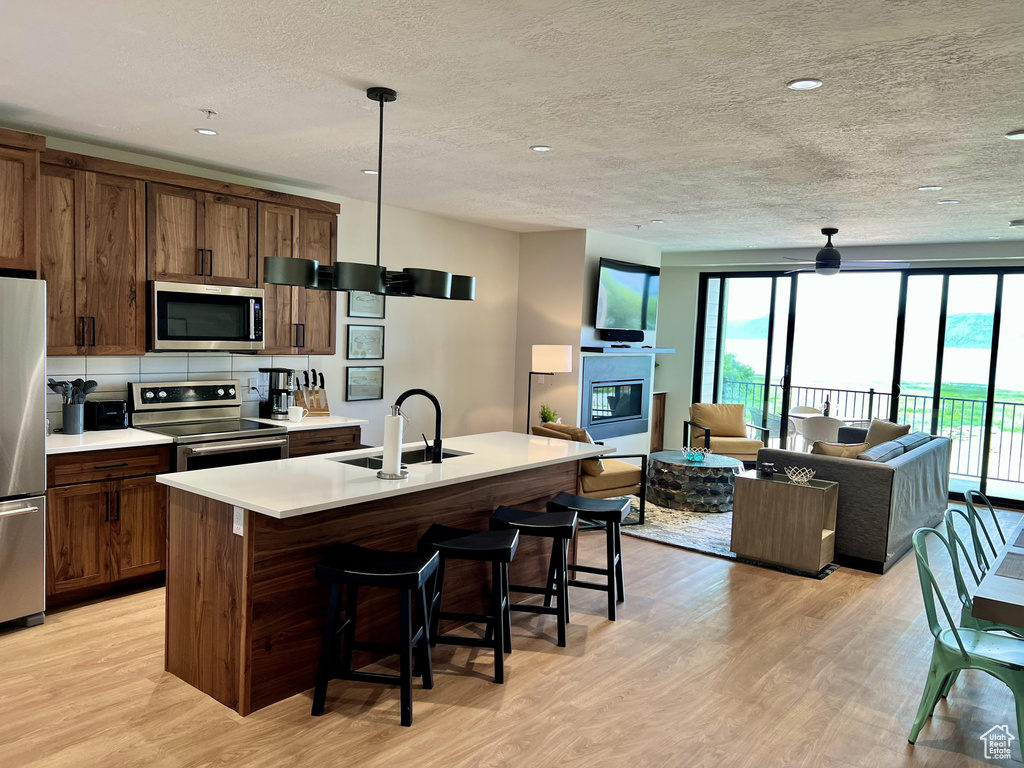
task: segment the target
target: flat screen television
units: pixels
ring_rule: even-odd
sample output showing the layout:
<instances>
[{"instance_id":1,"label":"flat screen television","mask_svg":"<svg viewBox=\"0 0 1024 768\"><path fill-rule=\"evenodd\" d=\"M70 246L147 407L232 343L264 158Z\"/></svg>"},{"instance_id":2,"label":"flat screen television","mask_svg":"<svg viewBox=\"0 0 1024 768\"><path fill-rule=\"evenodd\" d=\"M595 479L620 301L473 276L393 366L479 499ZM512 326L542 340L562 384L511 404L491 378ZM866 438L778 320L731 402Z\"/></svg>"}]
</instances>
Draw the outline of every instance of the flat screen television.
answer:
<instances>
[{"instance_id":1,"label":"flat screen television","mask_svg":"<svg viewBox=\"0 0 1024 768\"><path fill-rule=\"evenodd\" d=\"M660 275L660 268L602 258L600 262L595 328L603 329L652 331L656 329Z\"/></svg>"}]
</instances>

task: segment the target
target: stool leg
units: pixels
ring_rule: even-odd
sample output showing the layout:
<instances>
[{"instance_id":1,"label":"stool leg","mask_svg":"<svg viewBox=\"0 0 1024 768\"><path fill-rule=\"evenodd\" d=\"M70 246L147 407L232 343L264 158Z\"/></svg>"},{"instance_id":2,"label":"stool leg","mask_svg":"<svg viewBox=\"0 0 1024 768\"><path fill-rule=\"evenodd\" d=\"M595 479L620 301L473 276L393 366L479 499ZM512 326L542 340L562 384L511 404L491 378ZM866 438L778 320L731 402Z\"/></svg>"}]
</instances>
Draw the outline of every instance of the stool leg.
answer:
<instances>
[{"instance_id":1,"label":"stool leg","mask_svg":"<svg viewBox=\"0 0 1024 768\"><path fill-rule=\"evenodd\" d=\"M445 577L446 558L441 555L435 578L435 588L431 600L430 642L432 647L436 646L436 639L439 633L439 623L443 597L443 592Z\"/></svg>"},{"instance_id":2,"label":"stool leg","mask_svg":"<svg viewBox=\"0 0 1024 768\"><path fill-rule=\"evenodd\" d=\"M566 625L568 621L568 609L567 544L563 541L557 541L559 558L558 569L558 583L557 644L561 647L566 647Z\"/></svg>"},{"instance_id":3,"label":"stool leg","mask_svg":"<svg viewBox=\"0 0 1024 768\"><path fill-rule=\"evenodd\" d=\"M504 684L504 634L502 612L502 583L501 564L495 561L492 565L491 613L491 620L488 624L488 635L492 635L494 643L494 681L498 684Z\"/></svg>"},{"instance_id":4,"label":"stool leg","mask_svg":"<svg viewBox=\"0 0 1024 768\"><path fill-rule=\"evenodd\" d=\"M428 606L426 587L419 588L417 595L422 621L423 635L418 646L418 665L422 676L424 689L433 689L433 682L431 651L431 636L429 628L430 622L430 612Z\"/></svg>"},{"instance_id":5,"label":"stool leg","mask_svg":"<svg viewBox=\"0 0 1024 768\"><path fill-rule=\"evenodd\" d=\"M555 579L559 560L557 553L558 540L553 538L549 564L548 575L545 585L547 589L551 590L555 589ZM544 605L549 608L552 604L552 594L547 594L544 598Z\"/></svg>"},{"instance_id":6,"label":"stool leg","mask_svg":"<svg viewBox=\"0 0 1024 768\"><path fill-rule=\"evenodd\" d=\"M335 660L334 653L336 646L336 626L340 594L340 584L335 583L331 585L327 616L324 631L320 658L318 666L311 715L320 717L324 711L327 690Z\"/></svg>"},{"instance_id":7,"label":"stool leg","mask_svg":"<svg viewBox=\"0 0 1024 768\"><path fill-rule=\"evenodd\" d=\"M508 574L509 566L507 563L502 563L501 567L502 577L502 591L504 642L504 650L507 654L512 652L511 637L511 620L510 601L509 578Z\"/></svg>"},{"instance_id":8,"label":"stool leg","mask_svg":"<svg viewBox=\"0 0 1024 768\"><path fill-rule=\"evenodd\" d=\"M616 592L615 565L615 548L614 525L609 522L606 526L606 545L608 601L608 619L612 621L616 621L616 605L617 601Z\"/></svg>"},{"instance_id":9,"label":"stool leg","mask_svg":"<svg viewBox=\"0 0 1024 768\"><path fill-rule=\"evenodd\" d=\"M358 586L349 583L346 587L346 607L345 618L347 623L345 629L342 657L342 671L349 674L354 671L353 660L353 645L355 641L356 618L358 595Z\"/></svg>"},{"instance_id":10,"label":"stool leg","mask_svg":"<svg viewBox=\"0 0 1024 768\"><path fill-rule=\"evenodd\" d=\"M400 604L399 609L400 635L400 652L401 722L402 726L411 726L412 722L412 640L411 591L404 589L398 592Z\"/></svg>"},{"instance_id":11,"label":"stool leg","mask_svg":"<svg viewBox=\"0 0 1024 768\"><path fill-rule=\"evenodd\" d=\"M614 532L616 552L616 562L615 569L617 593L617 598L618 602L624 602L624 582L621 541L621 524L617 523L614 526Z\"/></svg>"}]
</instances>

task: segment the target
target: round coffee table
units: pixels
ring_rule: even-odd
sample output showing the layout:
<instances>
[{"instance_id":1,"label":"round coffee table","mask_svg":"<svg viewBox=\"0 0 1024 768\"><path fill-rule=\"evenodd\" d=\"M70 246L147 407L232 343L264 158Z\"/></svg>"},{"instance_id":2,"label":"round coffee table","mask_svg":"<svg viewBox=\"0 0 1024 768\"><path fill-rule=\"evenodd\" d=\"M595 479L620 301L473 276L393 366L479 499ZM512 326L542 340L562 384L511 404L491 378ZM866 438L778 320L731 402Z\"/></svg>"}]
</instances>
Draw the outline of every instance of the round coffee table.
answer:
<instances>
[{"instance_id":1,"label":"round coffee table","mask_svg":"<svg viewBox=\"0 0 1024 768\"><path fill-rule=\"evenodd\" d=\"M662 451L650 455L648 466L647 500L661 507L685 511L715 513L732 512L734 477L745 469L741 460L709 453L701 462L687 461L683 453L679 451Z\"/></svg>"}]
</instances>

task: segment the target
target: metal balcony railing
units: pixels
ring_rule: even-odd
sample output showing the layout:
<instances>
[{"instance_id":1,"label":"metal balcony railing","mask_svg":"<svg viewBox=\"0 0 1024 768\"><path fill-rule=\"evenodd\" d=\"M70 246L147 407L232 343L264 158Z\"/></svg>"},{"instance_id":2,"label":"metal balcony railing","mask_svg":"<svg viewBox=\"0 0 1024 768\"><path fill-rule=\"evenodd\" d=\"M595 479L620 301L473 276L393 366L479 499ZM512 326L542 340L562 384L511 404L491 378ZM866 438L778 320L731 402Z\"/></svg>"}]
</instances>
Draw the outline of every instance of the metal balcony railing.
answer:
<instances>
[{"instance_id":1,"label":"metal balcony railing","mask_svg":"<svg viewBox=\"0 0 1024 768\"><path fill-rule=\"evenodd\" d=\"M942 396L938 402L937 434L952 438L951 475L980 479L986 415L986 401ZM996 401L993 410L994 419L988 470L990 480L1024 483L1024 404ZM891 394L874 390L853 390L833 388L792 386L790 406L810 406L820 408L828 397L832 414L848 420L889 419ZM747 421L757 424L762 423L764 404L764 383L723 380L719 402L744 403L748 411ZM931 432L933 422L932 395L905 394L900 396L897 410L899 423L911 424L911 431ZM771 385L769 391L769 410L767 422L772 440L778 441L781 413L782 385Z\"/></svg>"}]
</instances>

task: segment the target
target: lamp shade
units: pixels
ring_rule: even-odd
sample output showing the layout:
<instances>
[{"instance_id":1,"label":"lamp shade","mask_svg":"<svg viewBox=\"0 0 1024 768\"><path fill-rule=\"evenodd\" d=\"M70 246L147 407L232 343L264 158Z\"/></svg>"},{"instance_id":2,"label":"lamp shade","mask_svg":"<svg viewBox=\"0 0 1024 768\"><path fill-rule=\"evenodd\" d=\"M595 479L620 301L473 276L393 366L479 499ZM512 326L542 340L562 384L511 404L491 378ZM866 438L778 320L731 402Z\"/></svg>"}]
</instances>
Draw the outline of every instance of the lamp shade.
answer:
<instances>
[{"instance_id":1,"label":"lamp shade","mask_svg":"<svg viewBox=\"0 0 1024 768\"><path fill-rule=\"evenodd\" d=\"M547 373L572 373L572 363L573 349L572 345L532 345L532 371Z\"/></svg>"}]
</instances>

